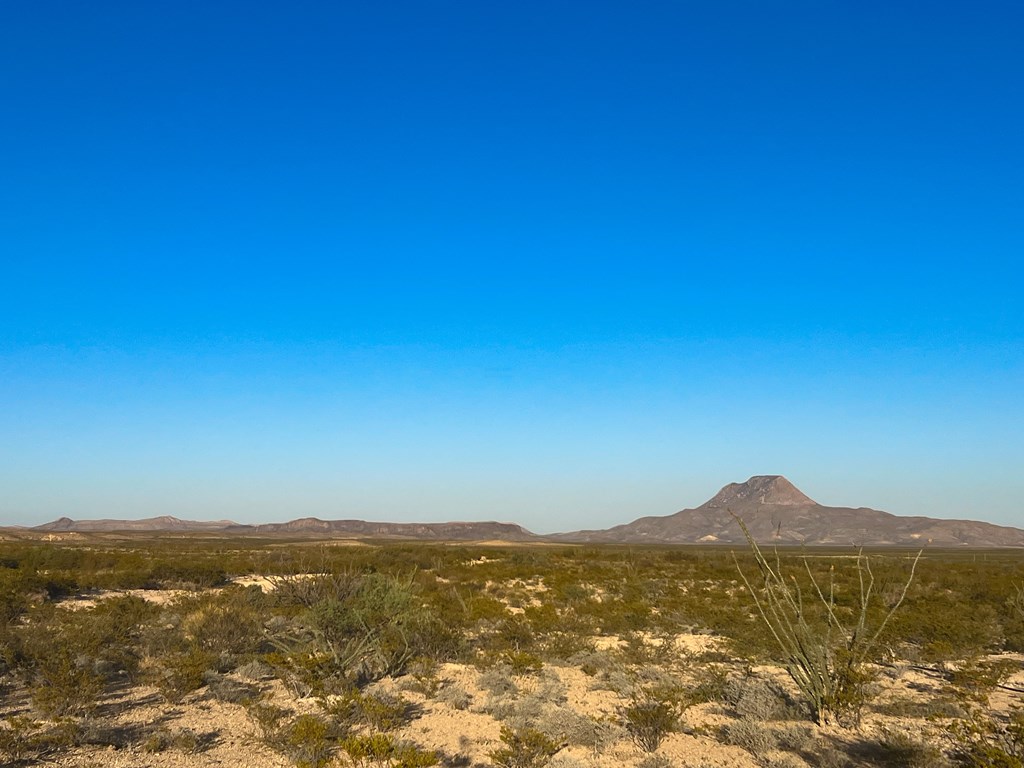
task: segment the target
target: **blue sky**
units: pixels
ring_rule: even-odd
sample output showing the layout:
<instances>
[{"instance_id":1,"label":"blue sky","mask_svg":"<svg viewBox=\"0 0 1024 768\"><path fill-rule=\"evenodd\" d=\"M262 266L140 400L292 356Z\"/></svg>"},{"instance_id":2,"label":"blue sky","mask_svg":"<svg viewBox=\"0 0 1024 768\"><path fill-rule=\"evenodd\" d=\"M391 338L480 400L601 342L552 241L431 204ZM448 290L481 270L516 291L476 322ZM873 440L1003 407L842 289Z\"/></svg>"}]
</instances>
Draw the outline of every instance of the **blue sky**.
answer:
<instances>
[{"instance_id":1,"label":"blue sky","mask_svg":"<svg viewBox=\"0 0 1024 768\"><path fill-rule=\"evenodd\" d=\"M94 2L12 4L0 18L0 521L33 524L53 518L156 515L263 522L307 515L397 520L502 519L540 531L601 527L702 503L724 483L779 472L821 502L1024 525L1024 218L1024 11L1015 3L417 3Z\"/></svg>"}]
</instances>

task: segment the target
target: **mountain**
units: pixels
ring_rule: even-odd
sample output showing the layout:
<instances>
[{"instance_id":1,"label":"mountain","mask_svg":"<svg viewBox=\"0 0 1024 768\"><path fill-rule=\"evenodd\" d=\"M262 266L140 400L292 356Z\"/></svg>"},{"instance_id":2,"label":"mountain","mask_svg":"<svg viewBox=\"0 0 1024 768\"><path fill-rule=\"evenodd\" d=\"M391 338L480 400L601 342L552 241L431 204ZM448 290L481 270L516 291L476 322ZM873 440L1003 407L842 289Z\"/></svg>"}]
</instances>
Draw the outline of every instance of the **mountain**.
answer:
<instances>
[{"instance_id":1,"label":"mountain","mask_svg":"<svg viewBox=\"0 0 1024 768\"><path fill-rule=\"evenodd\" d=\"M30 529L42 532L77 532L150 531L176 531L180 532L199 531L214 531L225 530L238 524L228 520L214 521L196 521L184 520L171 516L161 516L137 520L125 520L105 519L76 521L64 516L51 522Z\"/></svg>"},{"instance_id":2,"label":"mountain","mask_svg":"<svg viewBox=\"0 0 1024 768\"><path fill-rule=\"evenodd\" d=\"M65 517L27 530L46 533L178 532L222 532L226 534L255 535L286 535L301 536L312 535L367 538L398 538L414 540L515 541L542 541L542 538L515 524L493 522L383 523L358 520L321 520L317 518L302 518L283 523L245 525L226 520L209 522L182 520L170 515L139 520L119 520L107 519L78 521Z\"/></svg>"},{"instance_id":3,"label":"mountain","mask_svg":"<svg viewBox=\"0 0 1024 768\"><path fill-rule=\"evenodd\" d=\"M258 534L319 534L377 538L400 538L416 540L452 540L475 541L495 540L512 541L541 541L541 537L516 524L492 522L398 523L374 522L359 520L333 520L327 521L316 518L302 518L285 523L263 524L252 526L237 526Z\"/></svg>"},{"instance_id":4,"label":"mountain","mask_svg":"<svg viewBox=\"0 0 1024 768\"><path fill-rule=\"evenodd\" d=\"M824 506L812 500L781 475L752 476L745 483L730 483L702 505L666 516L643 517L626 524L603 530L586 530L555 535L554 539L567 542L620 543L744 543L743 534L730 512L741 517L757 542L784 545L805 545L921 546L1024 547L1024 530L975 521L898 516L874 509Z\"/></svg>"},{"instance_id":5,"label":"mountain","mask_svg":"<svg viewBox=\"0 0 1024 768\"><path fill-rule=\"evenodd\" d=\"M603 530L584 530L541 537L513 523L483 522L398 523L302 518L283 523L244 525L228 521L198 522L167 516L136 520L72 520L66 517L25 531L54 534L133 532L203 532L236 535L397 539L439 541L500 541L527 542L693 544L705 543L744 544L743 534L732 515L740 516L757 542L784 545L827 545L973 547L1024 547L1024 530L976 521L897 516L875 509L825 506L808 497L781 475L758 475L742 483L729 483L703 505L665 516L651 516Z\"/></svg>"}]
</instances>

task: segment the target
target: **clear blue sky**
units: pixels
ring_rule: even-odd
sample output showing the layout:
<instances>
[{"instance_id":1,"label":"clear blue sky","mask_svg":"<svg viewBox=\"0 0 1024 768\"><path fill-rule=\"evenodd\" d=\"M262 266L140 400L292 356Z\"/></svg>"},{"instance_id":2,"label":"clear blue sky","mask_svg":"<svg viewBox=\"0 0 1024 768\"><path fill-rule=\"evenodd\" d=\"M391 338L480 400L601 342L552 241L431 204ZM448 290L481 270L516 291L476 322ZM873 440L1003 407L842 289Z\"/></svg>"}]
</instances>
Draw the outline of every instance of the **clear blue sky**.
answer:
<instances>
[{"instance_id":1,"label":"clear blue sky","mask_svg":"<svg viewBox=\"0 0 1024 768\"><path fill-rule=\"evenodd\" d=\"M308 515L393 520L502 519L540 531L601 527L701 503L727 482L780 472L819 502L1024 525L1024 12L1018 2L537 2L108 2L6 3L0 25L0 522L33 524L56 518L175 516L262 522Z\"/></svg>"}]
</instances>

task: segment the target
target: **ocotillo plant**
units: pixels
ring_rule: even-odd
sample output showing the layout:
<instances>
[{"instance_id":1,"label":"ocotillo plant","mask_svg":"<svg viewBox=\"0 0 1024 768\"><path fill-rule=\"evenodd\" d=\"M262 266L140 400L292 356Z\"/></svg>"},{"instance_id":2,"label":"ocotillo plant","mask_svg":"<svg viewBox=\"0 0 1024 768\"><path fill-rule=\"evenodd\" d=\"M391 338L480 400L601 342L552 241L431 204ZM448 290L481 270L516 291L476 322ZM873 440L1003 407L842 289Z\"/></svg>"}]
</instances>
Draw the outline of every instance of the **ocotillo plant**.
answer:
<instances>
[{"instance_id":1,"label":"ocotillo plant","mask_svg":"<svg viewBox=\"0 0 1024 768\"><path fill-rule=\"evenodd\" d=\"M812 590L811 601L817 599L822 620L812 620L799 583L795 577L786 578L783 574L781 560L776 550L773 565L764 555L745 524L738 516L730 512L741 528L757 563L763 582L761 588L755 588L734 557L741 579L752 597L758 612L782 651L787 671L806 700L814 720L821 724L838 722L843 715L857 714L863 701L863 687L869 676L866 667L887 624L903 602L913 580L921 551L915 558L897 601L885 612L876 627L868 627L873 604L879 598L874 591L875 581L868 557L858 550L854 566L859 590L859 599L852 623L841 621L836 608L834 570L830 570L828 586L823 590L804 557L804 565Z\"/></svg>"}]
</instances>

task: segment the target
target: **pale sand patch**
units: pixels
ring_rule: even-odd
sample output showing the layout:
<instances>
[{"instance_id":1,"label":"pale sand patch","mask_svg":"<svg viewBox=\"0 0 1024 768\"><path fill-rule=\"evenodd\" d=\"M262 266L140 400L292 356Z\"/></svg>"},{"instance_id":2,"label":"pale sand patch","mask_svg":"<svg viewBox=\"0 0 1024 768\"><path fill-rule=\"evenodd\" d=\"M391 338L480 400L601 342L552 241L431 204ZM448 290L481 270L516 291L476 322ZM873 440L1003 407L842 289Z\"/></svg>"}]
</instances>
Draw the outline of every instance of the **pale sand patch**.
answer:
<instances>
[{"instance_id":1,"label":"pale sand patch","mask_svg":"<svg viewBox=\"0 0 1024 768\"><path fill-rule=\"evenodd\" d=\"M94 594L67 597L58 599L53 601L56 606L71 610L81 610L94 608L101 601L106 599L129 596L134 596L158 605L166 605L186 595L198 594L188 590L160 590L126 589L124 590L102 590Z\"/></svg>"},{"instance_id":2,"label":"pale sand patch","mask_svg":"<svg viewBox=\"0 0 1024 768\"><path fill-rule=\"evenodd\" d=\"M229 580L230 584L243 587L258 586L263 592L268 593L274 591L280 587L282 583L300 581L311 580L323 575L320 573L306 573L302 574L291 574L287 576L268 576L257 574L251 574L234 577Z\"/></svg>"},{"instance_id":3,"label":"pale sand patch","mask_svg":"<svg viewBox=\"0 0 1024 768\"><path fill-rule=\"evenodd\" d=\"M100 719L104 727L117 727L140 732L163 726L174 732L189 728L200 736L208 735L212 746L197 754L186 754L173 749L158 753L147 753L137 743L125 748L102 747L80 748L53 760L54 765L72 767L101 766L113 768L187 768L193 766L231 768L284 768L290 764L286 759L256 742L253 729L242 706L222 703L206 698L203 690L190 695L179 705L166 704L152 687L134 688L128 695L105 703L113 713Z\"/></svg>"},{"instance_id":4,"label":"pale sand patch","mask_svg":"<svg viewBox=\"0 0 1024 768\"><path fill-rule=\"evenodd\" d=\"M115 589L111 590L101 590L95 593L65 597L54 600L54 604L60 607L75 610L90 609L95 607L97 603L105 599L128 596L135 596L158 605L167 605L183 596L200 594L194 591L182 589L163 590L159 589ZM298 574L285 577L269 577L257 574L249 574L231 578L227 586L233 585L242 587L257 586L266 593L276 590L283 578L297 580L314 578L321 574ZM215 594L226 587L215 587L203 591L204 594Z\"/></svg>"}]
</instances>

